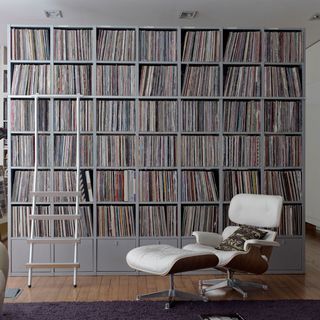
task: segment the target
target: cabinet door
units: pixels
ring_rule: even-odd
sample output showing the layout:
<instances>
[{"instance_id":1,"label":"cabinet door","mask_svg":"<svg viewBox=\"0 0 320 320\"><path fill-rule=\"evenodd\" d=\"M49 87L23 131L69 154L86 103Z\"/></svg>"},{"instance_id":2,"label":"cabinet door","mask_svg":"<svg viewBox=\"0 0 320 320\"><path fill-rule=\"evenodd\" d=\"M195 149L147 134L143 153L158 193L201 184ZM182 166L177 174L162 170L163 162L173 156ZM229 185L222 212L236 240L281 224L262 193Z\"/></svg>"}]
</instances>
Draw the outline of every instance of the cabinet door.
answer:
<instances>
[{"instance_id":1,"label":"cabinet door","mask_svg":"<svg viewBox=\"0 0 320 320\"><path fill-rule=\"evenodd\" d=\"M280 247L273 248L272 254L270 260L269 272L278 273L276 272L283 273L302 273L304 268L304 264L303 262L304 258L303 241L302 239L280 239L282 238L276 240L280 243Z\"/></svg>"},{"instance_id":2,"label":"cabinet door","mask_svg":"<svg viewBox=\"0 0 320 320\"><path fill-rule=\"evenodd\" d=\"M130 271L134 272L134 270L129 267L126 262L126 256L128 252L132 249L136 247L135 243L135 239L99 239L97 243L97 271L104 272L130 272Z\"/></svg>"},{"instance_id":3,"label":"cabinet door","mask_svg":"<svg viewBox=\"0 0 320 320\"><path fill-rule=\"evenodd\" d=\"M170 245L176 247L177 247L177 239L169 239L155 238L153 239L140 239L140 246L150 245L157 244L163 244Z\"/></svg>"},{"instance_id":4,"label":"cabinet door","mask_svg":"<svg viewBox=\"0 0 320 320\"><path fill-rule=\"evenodd\" d=\"M78 260L80 264L80 268L78 270L81 272L88 272L93 271L93 240L89 239L81 239L81 243L78 246ZM74 252L74 245L70 244L56 244L54 252L55 256L55 262L73 262ZM73 269L56 269L56 272L63 272L70 271Z\"/></svg>"},{"instance_id":5,"label":"cabinet door","mask_svg":"<svg viewBox=\"0 0 320 320\"><path fill-rule=\"evenodd\" d=\"M28 269L25 266L29 259L29 245L25 239L14 239L11 243L11 273L27 273ZM51 262L51 250L49 244L33 244L33 262L46 263ZM36 272L49 273L51 269L32 269Z\"/></svg>"},{"instance_id":6,"label":"cabinet door","mask_svg":"<svg viewBox=\"0 0 320 320\"><path fill-rule=\"evenodd\" d=\"M194 237L186 237L182 238L182 248L187 245L189 244L196 243L196 238Z\"/></svg>"}]
</instances>

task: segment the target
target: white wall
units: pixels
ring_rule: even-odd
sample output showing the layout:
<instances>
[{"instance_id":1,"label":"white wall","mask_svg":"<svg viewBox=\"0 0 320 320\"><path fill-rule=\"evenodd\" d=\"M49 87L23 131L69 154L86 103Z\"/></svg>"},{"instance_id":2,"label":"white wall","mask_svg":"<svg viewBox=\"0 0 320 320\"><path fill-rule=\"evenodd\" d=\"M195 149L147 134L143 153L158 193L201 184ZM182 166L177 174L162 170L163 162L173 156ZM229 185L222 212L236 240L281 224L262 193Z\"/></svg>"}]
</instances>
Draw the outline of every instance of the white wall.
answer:
<instances>
[{"instance_id":1,"label":"white wall","mask_svg":"<svg viewBox=\"0 0 320 320\"><path fill-rule=\"evenodd\" d=\"M315 225L320 229L320 41L307 49L306 54L306 117L305 121L306 129L306 221Z\"/></svg>"}]
</instances>

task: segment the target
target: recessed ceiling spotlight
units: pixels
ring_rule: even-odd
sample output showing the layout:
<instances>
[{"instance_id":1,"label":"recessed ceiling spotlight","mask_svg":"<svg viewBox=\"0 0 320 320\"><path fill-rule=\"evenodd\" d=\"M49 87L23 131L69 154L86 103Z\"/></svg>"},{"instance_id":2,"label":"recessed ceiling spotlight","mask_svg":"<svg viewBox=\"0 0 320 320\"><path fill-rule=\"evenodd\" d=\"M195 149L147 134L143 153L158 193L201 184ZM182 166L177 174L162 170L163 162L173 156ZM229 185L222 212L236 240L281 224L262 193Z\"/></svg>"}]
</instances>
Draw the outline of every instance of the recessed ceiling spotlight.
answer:
<instances>
[{"instance_id":1,"label":"recessed ceiling spotlight","mask_svg":"<svg viewBox=\"0 0 320 320\"><path fill-rule=\"evenodd\" d=\"M62 18L63 16L62 11L60 10L45 10L44 12L46 17L49 18Z\"/></svg>"},{"instance_id":2,"label":"recessed ceiling spotlight","mask_svg":"<svg viewBox=\"0 0 320 320\"><path fill-rule=\"evenodd\" d=\"M312 16L309 20L311 21L320 20L320 13L316 13L313 15Z\"/></svg>"},{"instance_id":3,"label":"recessed ceiling spotlight","mask_svg":"<svg viewBox=\"0 0 320 320\"><path fill-rule=\"evenodd\" d=\"M198 14L198 11L183 11L179 14L179 18L182 19L191 19L195 18Z\"/></svg>"}]
</instances>

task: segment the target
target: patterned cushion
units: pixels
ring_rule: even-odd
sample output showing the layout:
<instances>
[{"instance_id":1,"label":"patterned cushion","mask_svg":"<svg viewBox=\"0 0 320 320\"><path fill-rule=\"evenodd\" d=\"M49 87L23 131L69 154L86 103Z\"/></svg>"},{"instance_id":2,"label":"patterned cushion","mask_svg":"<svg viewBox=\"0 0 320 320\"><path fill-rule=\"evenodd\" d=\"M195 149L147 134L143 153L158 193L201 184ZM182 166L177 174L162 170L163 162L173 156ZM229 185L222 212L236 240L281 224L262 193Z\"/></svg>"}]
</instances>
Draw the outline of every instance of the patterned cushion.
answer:
<instances>
[{"instance_id":1,"label":"patterned cushion","mask_svg":"<svg viewBox=\"0 0 320 320\"><path fill-rule=\"evenodd\" d=\"M226 251L244 251L244 244L246 240L255 239L261 239L268 233L266 232L251 226L240 226L236 231L227 238L220 243L216 248L216 249Z\"/></svg>"}]
</instances>

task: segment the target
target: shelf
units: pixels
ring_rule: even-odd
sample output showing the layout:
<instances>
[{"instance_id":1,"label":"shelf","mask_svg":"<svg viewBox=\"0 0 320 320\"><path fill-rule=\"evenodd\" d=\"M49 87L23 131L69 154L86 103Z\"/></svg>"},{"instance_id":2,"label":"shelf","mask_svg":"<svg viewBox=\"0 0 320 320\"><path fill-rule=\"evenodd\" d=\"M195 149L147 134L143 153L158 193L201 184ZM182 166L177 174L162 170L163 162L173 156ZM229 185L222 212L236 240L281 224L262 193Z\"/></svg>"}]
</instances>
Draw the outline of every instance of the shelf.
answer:
<instances>
[{"instance_id":1,"label":"shelf","mask_svg":"<svg viewBox=\"0 0 320 320\"><path fill-rule=\"evenodd\" d=\"M213 131L214 132L203 131L189 132L191 131L186 132L188 131L182 131L181 134L183 136L190 136L190 135L192 136L197 135L195 136L204 135L210 135L219 136L219 132Z\"/></svg>"},{"instance_id":2,"label":"shelf","mask_svg":"<svg viewBox=\"0 0 320 320\"><path fill-rule=\"evenodd\" d=\"M265 96L267 97L263 97L262 99L267 100L278 100L293 101L297 101L304 100L307 98L305 97L275 97Z\"/></svg>"},{"instance_id":3,"label":"shelf","mask_svg":"<svg viewBox=\"0 0 320 320\"><path fill-rule=\"evenodd\" d=\"M139 65L141 66L142 65L176 65L179 63L176 61L141 61L143 60L139 61Z\"/></svg>"},{"instance_id":4,"label":"shelf","mask_svg":"<svg viewBox=\"0 0 320 320\"><path fill-rule=\"evenodd\" d=\"M175 136L179 134L178 132L171 131L167 132L155 131L138 131L138 134L142 136L151 135L155 135L153 136L160 135L170 135Z\"/></svg>"},{"instance_id":5,"label":"shelf","mask_svg":"<svg viewBox=\"0 0 320 320\"><path fill-rule=\"evenodd\" d=\"M135 236L121 237L117 237L97 236L96 239L99 240L135 240L136 238Z\"/></svg>"},{"instance_id":6,"label":"shelf","mask_svg":"<svg viewBox=\"0 0 320 320\"><path fill-rule=\"evenodd\" d=\"M143 100L176 100L178 99L178 95L174 96L164 96L166 95L160 96L141 96L141 95L137 97L138 99Z\"/></svg>"},{"instance_id":7,"label":"shelf","mask_svg":"<svg viewBox=\"0 0 320 320\"><path fill-rule=\"evenodd\" d=\"M263 133L259 132L241 132L243 131L235 132L228 132L224 131L223 134L224 135L245 135L247 136L252 135L259 136Z\"/></svg>"},{"instance_id":8,"label":"shelf","mask_svg":"<svg viewBox=\"0 0 320 320\"><path fill-rule=\"evenodd\" d=\"M137 202L129 201L96 201L97 205L135 205L136 203Z\"/></svg>"},{"instance_id":9,"label":"shelf","mask_svg":"<svg viewBox=\"0 0 320 320\"><path fill-rule=\"evenodd\" d=\"M77 132L75 131L53 131L53 134L58 135L77 135ZM80 135L91 135L95 133L94 131L82 131L81 130Z\"/></svg>"},{"instance_id":10,"label":"shelf","mask_svg":"<svg viewBox=\"0 0 320 320\"><path fill-rule=\"evenodd\" d=\"M267 166L266 165L265 170L275 170L279 171L284 170L301 170L304 168L300 166Z\"/></svg>"},{"instance_id":11,"label":"shelf","mask_svg":"<svg viewBox=\"0 0 320 320\"><path fill-rule=\"evenodd\" d=\"M203 171L208 170L219 170L220 167L218 165L216 166L195 166L197 167L191 166L181 166L181 170L184 171L182 170L188 171L193 170L197 171L201 170L199 171L205 170Z\"/></svg>"},{"instance_id":12,"label":"shelf","mask_svg":"<svg viewBox=\"0 0 320 320\"><path fill-rule=\"evenodd\" d=\"M264 62L264 65L267 66L296 66L300 67L302 63L303 62L298 63L300 62Z\"/></svg>"},{"instance_id":13,"label":"shelf","mask_svg":"<svg viewBox=\"0 0 320 320\"><path fill-rule=\"evenodd\" d=\"M264 132L265 135L302 135L304 134L300 131L298 132Z\"/></svg>"},{"instance_id":14,"label":"shelf","mask_svg":"<svg viewBox=\"0 0 320 320\"><path fill-rule=\"evenodd\" d=\"M34 131L11 131L11 135L29 135L34 136ZM38 134L41 135L50 135L50 132L48 131L38 131Z\"/></svg>"},{"instance_id":15,"label":"shelf","mask_svg":"<svg viewBox=\"0 0 320 320\"><path fill-rule=\"evenodd\" d=\"M109 60L97 60L96 63L99 64L125 64L132 65L136 64L136 61L134 60L130 61L122 60L117 61Z\"/></svg>"},{"instance_id":16,"label":"shelf","mask_svg":"<svg viewBox=\"0 0 320 320\"><path fill-rule=\"evenodd\" d=\"M179 203L176 201L171 201L173 202L167 201L158 201L160 202L153 201L145 202L139 201L139 204L144 206L145 205L161 205L159 206L164 205L176 205Z\"/></svg>"},{"instance_id":17,"label":"shelf","mask_svg":"<svg viewBox=\"0 0 320 320\"><path fill-rule=\"evenodd\" d=\"M219 201L181 201L181 204L184 205L190 205L194 206L203 205L219 205Z\"/></svg>"},{"instance_id":18,"label":"shelf","mask_svg":"<svg viewBox=\"0 0 320 320\"><path fill-rule=\"evenodd\" d=\"M69 171L74 171L76 170L76 166L67 166L69 167L63 166L54 166L50 167L42 166L38 166L38 169L41 170L48 170L48 171L52 169L54 170ZM34 170L34 167L32 166L11 166L12 170ZM95 167L87 166L80 166L80 170L93 170L94 168Z\"/></svg>"},{"instance_id":19,"label":"shelf","mask_svg":"<svg viewBox=\"0 0 320 320\"><path fill-rule=\"evenodd\" d=\"M133 135L133 137L136 133L132 131L98 131L95 133L99 136L100 135Z\"/></svg>"},{"instance_id":20,"label":"shelf","mask_svg":"<svg viewBox=\"0 0 320 320\"><path fill-rule=\"evenodd\" d=\"M121 166L109 166L111 167L103 166L97 166L96 169L101 171L103 170L107 171L120 170L135 170L136 168L137 167Z\"/></svg>"},{"instance_id":21,"label":"shelf","mask_svg":"<svg viewBox=\"0 0 320 320\"><path fill-rule=\"evenodd\" d=\"M222 97L220 96L180 96L181 100L218 100Z\"/></svg>"},{"instance_id":22,"label":"shelf","mask_svg":"<svg viewBox=\"0 0 320 320\"><path fill-rule=\"evenodd\" d=\"M76 204L76 200L74 200L72 201L65 202L61 201L55 201L54 204L56 206L75 206ZM32 201L23 201L25 202L17 201L11 201L11 205L14 206L30 206L32 205ZM51 203L52 202L44 201L39 201L36 203L40 206L49 206ZM80 200L80 201L79 205L82 206L93 205L93 202L84 202Z\"/></svg>"},{"instance_id":23,"label":"shelf","mask_svg":"<svg viewBox=\"0 0 320 320\"><path fill-rule=\"evenodd\" d=\"M11 60L11 63L14 64L50 64L50 60Z\"/></svg>"},{"instance_id":24,"label":"shelf","mask_svg":"<svg viewBox=\"0 0 320 320\"><path fill-rule=\"evenodd\" d=\"M228 100L249 100L260 101L264 99L263 97L259 96L260 97L254 96L250 97L246 96L225 96L221 97L223 99L223 101Z\"/></svg>"},{"instance_id":25,"label":"shelf","mask_svg":"<svg viewBox=\"0 0 320 320\"><path fill-rule=\"evenodd\" d=\"M229 61L224 61L223 63L224 67L227 66L261 66L261 67L263 66L263 62L259 61L261 62L243 62L239 61L235 62Z\"/></svg>"},{"instance_id":26,"label":"shelf","mask_svg":"<svg viewBox=\"0 0 320 320\"><path fill-rule=\"evenodd\" d=\"M63 64L94 64L94 61L90 60L55 60L53 61L54 65Z\"/></svg>"},{"instance_id":27,"label":"shelf","mask_svg":"<svg viewBox=\"0 0 320 320\"><path fill-rule=\"evenodd\" d=\"M261 167L259 166L256 167L252 166L239 166L241 167L237 166L238 167L230 166L231 167L227 166L223 166L223 170L227 171L228 170L235 170L239 171L244 170L261 170Z\"/></svg>"},{"instance_id":28,"label":"shelf","mask_svg":"<svg viewBox=\"0 0 320 320\"><path fill-rule=\"evenodd\" d=\"M221 64L221 61L181 61L181 65L217 65Z\"/></svg>"},{"instance_id":29,"label":"shelf","mask_svg":"<svg viewBox=\"0 0 320 320\"><path fill-rule=\"evenodd\" d=\"M74 171L77 169L76 166L52 166L53 170L60 170L65 171L63 170L69 171L67 170ZM95 168L92 166L80 166L80 170L92 170Z\"/></svg>"}]
</instances>

